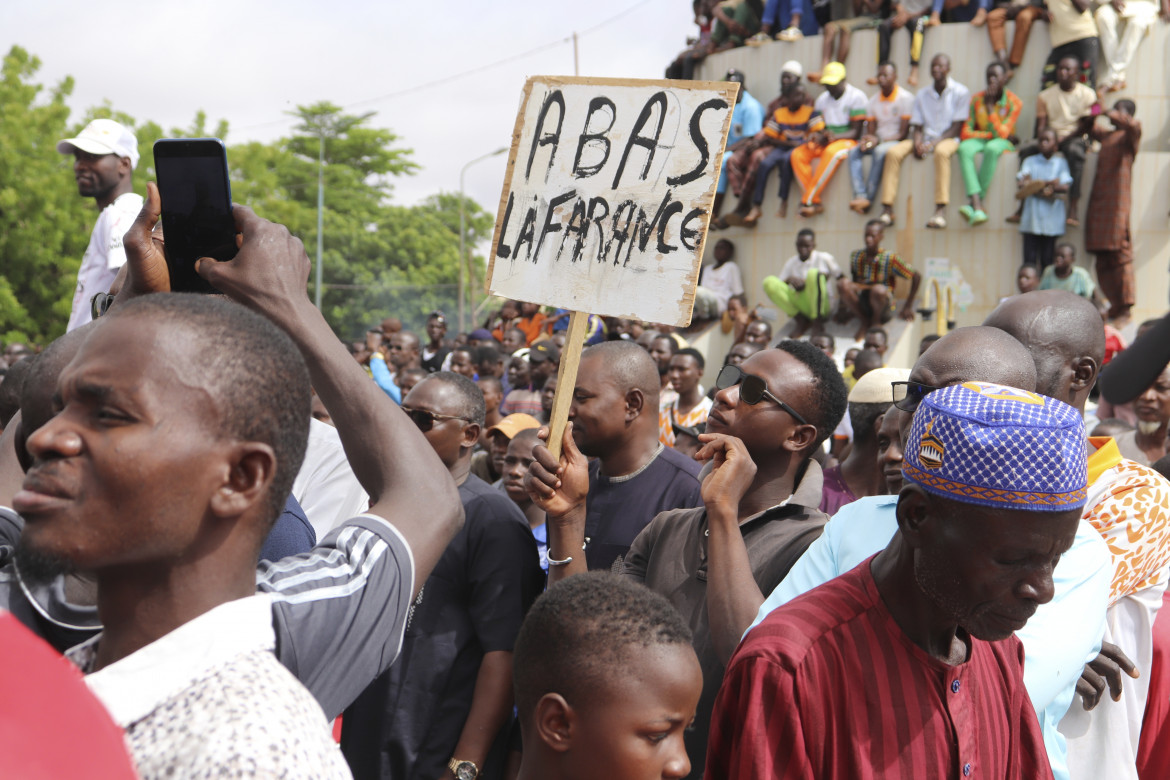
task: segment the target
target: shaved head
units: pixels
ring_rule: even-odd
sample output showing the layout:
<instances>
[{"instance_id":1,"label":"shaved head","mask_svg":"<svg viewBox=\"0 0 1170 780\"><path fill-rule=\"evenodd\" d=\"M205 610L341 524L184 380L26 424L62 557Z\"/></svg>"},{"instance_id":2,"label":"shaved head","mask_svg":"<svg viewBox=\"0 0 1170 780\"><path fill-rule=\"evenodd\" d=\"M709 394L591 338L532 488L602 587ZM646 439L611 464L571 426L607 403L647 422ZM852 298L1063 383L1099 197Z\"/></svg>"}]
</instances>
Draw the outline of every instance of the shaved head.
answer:
<instances>
[{"instance_id":1,"label":"shaved head","mask_svg":"<svg viewBox=\"0 0 1170 780\"><path fill-rule=\"evenodd\" d=\"M590 347L582 353L582 358L596 358L595 367L600 366L608 379L624 394L631 389L639 389L651 400L656 408L660 385L660 379L656 363L645 350L636 344L628 341L607 341Z\"/></svg>"},{"instance_id":2,"label":"shaved head","mask_svg":"<svg viewBox=\"0 0 1170 780\"><path fill-rule=\"evenodd\" d=\"M915 381L923 381L937 387L969 381L992 382L1031 391L1036 389L1036 372L1030 355L1021 343L1000 329L984 326L958 328L935 342L917 361L910 377Z\"/></svg>"},{"instance_id":3,"label":"shaved head","mask_svg":"<svg viewBox=\"0 0 1170 780\"><path fill-rule=\"evenodd\" d=\"M1004 331L1021 343L1029 352L1037 374L1037 392L1081 408L1094 382L1105 353L1105 334L1100 314L1091 302L1070 292L1055 290L1037 290L1009 298L998 306L985 320L984 325Z\"/></svg>"}]
</instances>

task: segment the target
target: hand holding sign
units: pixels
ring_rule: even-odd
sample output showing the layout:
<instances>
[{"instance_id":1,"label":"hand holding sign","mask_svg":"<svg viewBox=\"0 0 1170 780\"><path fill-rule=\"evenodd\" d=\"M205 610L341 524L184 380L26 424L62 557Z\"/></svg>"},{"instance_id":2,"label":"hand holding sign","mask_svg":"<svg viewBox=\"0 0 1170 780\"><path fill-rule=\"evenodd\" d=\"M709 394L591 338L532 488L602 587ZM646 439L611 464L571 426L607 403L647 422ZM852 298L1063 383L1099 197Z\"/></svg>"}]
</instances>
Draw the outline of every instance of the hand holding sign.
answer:
<instances>
[{"instance_id":1,"label":"hand holding sign","mask_svg":"<svg viewBox=\"0 0 1170 780\"><path fill-rule=\"evenodd\" d=\"M557 458L577 372L588 312L685 326L689 324L713 197L739 85L734 82L647 81L533 76L526 84L514 134L492 247L487 286L490 294L572 310L551 419L550 451Z\"/></svg>"}]
</instances>

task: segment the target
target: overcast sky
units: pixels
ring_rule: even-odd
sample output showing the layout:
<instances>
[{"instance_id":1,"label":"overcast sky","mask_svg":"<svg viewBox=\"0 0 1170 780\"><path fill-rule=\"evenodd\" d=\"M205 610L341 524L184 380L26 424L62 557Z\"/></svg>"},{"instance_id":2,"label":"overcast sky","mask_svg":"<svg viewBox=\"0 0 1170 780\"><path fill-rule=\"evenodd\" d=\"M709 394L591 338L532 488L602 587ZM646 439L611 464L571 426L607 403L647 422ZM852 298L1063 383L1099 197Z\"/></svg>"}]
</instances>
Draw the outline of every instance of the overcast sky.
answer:
<instances>
[{"instance_id":1,"label":"overcast sky","mask_svg":"<svg viewBox=\"0 0 1170 780\"><path fill-rule=\"evenodd\" d=\"M661 79L664 66L695 31L688 0L594 0L578 3L537 0L425 2L346 0L307 2L303 0L202 0L195 2L108 0L98 4L55 0L0 0L0 38L5 53L15 43L42 59L38 82L53 85L68 75L76 81L70 104L74 121L89 107L105 102L139 120L152 119L165 127L188 126L199 108L207 112L210 127L221 118L230 122L229 144L253 139L267 141L288 133L293 123L283 112L324 99L356 112L377 111L371 123L394 130L422 168L417 175L398 180L394 202L409 204L440 190L458 191L460 168L476 157L509 145L522 87L528 75L572 75L574 66L572 33L578 31L580 75ZM473 165L466 174L466 193L495 214L507 157L501 155Z\"/></svg>"}]
</instances>

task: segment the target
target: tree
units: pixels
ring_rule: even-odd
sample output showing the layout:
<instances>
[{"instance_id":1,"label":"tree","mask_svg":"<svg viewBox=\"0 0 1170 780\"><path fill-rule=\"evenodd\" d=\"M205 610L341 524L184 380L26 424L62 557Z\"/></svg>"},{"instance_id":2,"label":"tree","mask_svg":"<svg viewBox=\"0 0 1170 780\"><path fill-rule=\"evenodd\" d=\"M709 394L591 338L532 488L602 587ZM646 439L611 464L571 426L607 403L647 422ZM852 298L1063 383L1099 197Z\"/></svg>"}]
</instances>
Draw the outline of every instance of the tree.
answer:
<instances>
[{"instance_id":1,"label":"tree","mask_svg":"<svg viewBox=\"0 0 1170 780\"><path fill-rule=\"evenodd\" d=\"M0 171L0 329L5 341L20 340L44 341L62 334L69 316L77 272L95 214L92 204L79 198L66 159L56 152L55 143L65 136L69 110L64 102L74 87L70 77L48 90L32 81L41 61L15 45L4 58L0 73Z\"/></svg>"},{"instance_id":2,"label":"tree","mask_svg":"<svg viewBox=\"0 0 1170 780\"><path fill-rule=\"evenodd\" d=\"M228 154L234 201L251 206L261 216L282 223L301 239L316 260L318 159L324 139L324 314L338 335L359 336L369 326L392 314L418 330L431 309L457 309L459 196L440 192L414 208L391 204L394 178L419 170L393 131L368 125L372 115L348 115L335 105L324 102L300 107L293 113L299 120L291 136L269 143L248 142L229 146ZM71 78L48 90L33 81L41 62L19 47L12 47L0 71L0 229L0 334L5 338L45 342L63 333L68 319L77 271L97 214L92 199L80 198L70 172L69 159L55 152L56 141L74 135L95 117L111 117L134 129L142 155L134 174L134 190L144 194L146 182L155 178L153 142L162 137L227 137L229 128L224 120L211 129L202 110L188 127L166 130L152 121L139 122L106 104L89 109L72 124L65 101L72 89ZM491 236L492 218L471 200L465 201L466 243L471 253ZM482 285L483 258L473 256L470 277Z\"/></svg>"}]
</instances>

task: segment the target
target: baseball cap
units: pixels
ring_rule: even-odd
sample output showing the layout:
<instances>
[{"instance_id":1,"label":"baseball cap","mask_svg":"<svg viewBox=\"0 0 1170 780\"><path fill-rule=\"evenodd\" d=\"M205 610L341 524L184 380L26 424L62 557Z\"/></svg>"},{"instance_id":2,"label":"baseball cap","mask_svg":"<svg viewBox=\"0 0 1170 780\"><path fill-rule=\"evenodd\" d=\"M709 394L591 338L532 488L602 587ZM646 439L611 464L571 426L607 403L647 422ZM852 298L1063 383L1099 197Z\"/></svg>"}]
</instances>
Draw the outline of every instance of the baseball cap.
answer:
<instances>
[{"instance_id":1,"label":"baseball cap","mask_svg":"<svg viewBox=\"0 0 1170 780\"><path fill-rule=\"evenodd\" d=\"M503 434L510 440L521 431L541 427L541 422L531 415L521 413L515 413L502 418L500 422L488 429L488 435L497 431Z\"/></svg>"},{"instance_id":2,"label":"baseball cap","mask_svg":"<svg viewBox=\"0 0 1170 780\"><path fill-rule=\"evenodd\" d=\"M122 124L110 119L96 119L91 122L74 138L61 140L57 144L57 151L62 154L72 154L76 150L99 155L113 154L130 159L132 167L136 167L139 158L138 143L134 134Z\"/></svg>"},{"instance_id":3,"label":"baseball cap","mask_svg":"<svg viewBox=\"0 0 1170 780\"><path fill-rule=\"evenodd\" d=\"M782 65L781 70L781 74L788 73L799 77L803 77L803 69L801 64L795 60L789 60Z\"/></svg>"},{"instance_id":4,"label":"baseball cap","mask_svg":"<svg viewBox=\"0 0 1170 780\"><path fill-rule=\"evenodd\" d=\"M468 334L468 338L481 341L495 340L490 330L482 328L474 330Z\"/></svg>"},{"instance_id":5,"label":"baseball cap","mask_svg":"<svg viewBox=\"0 0 1170 780\"><path fill-rule=\"evenodd\" d=\"M823 85L830 86L838 84L846 78L846 70L844 65L839 62L830 62L825 67L820 78L819 83Z\"/></svg>"},{"instance_id":6,"label":"baseball cap","mask_svg":"<svg viewBox=\"0 0 1170 780\"><path fill-rule=\"evenodd\" d=\"M734 68L732 68L727 71L723 81L733 81L743 85L745 82L745 76L743 72Z\"/></svg>"},{"instance_id":7,"label":"baseball cap","mask_svg":"<svg viewBox=\"0 0 1170 780\"><path fill-rule=\"evenodd\" d=\"M559 361L560 356L560 352L553 342L542 341L532 345L529 349L529 353L528 358L530 363L535 362L541 362L548 360L555 362Z\"/></svg>"}]
</instances>

